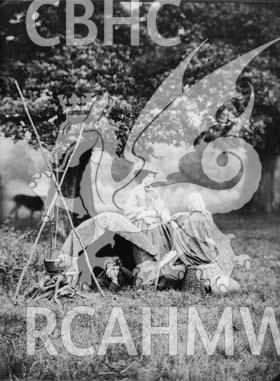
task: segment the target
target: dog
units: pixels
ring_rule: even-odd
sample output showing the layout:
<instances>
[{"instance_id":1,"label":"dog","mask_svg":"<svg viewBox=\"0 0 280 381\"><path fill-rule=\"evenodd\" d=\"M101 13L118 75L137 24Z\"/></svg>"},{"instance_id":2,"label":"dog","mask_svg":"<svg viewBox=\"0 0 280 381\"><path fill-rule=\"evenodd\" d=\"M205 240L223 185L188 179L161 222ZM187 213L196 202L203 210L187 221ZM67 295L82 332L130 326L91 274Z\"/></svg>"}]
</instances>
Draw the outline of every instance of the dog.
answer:
<instances>
[{"instance_id":1,"label":"dog","mask_svg":"<svg viewBox=\"0 0 280 381\"><path fill-rule=\"evenodd\" d=\"M42 199L38 196L33 196L21 194L17 194L13 199L15 203L15 205L10 212L10 217L13 213L15 215L15 219L18 219L18 210L23 206L29 210L30 212L30 218L32 221L34 212L38 211L42 212L44 208L44 203Z\"/></svg>"}]
</instances>

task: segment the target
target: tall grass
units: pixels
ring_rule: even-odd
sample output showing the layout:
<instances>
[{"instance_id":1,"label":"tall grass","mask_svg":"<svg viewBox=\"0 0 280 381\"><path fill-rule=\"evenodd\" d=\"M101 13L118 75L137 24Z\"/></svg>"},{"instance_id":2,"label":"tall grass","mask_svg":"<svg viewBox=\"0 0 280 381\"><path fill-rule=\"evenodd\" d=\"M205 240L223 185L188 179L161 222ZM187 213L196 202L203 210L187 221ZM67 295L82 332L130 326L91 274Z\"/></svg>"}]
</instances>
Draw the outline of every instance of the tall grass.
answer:
<instances>
[{"instance_id":1,"label":"tall grass","mask_svg":"<svg viewBox=\"0 0 280 381\"><path fill-rule=\"evenodd\" d=\"M0 379L55 380L227 380L271 380L280 370L280 364L270 332L268 330L260 356L252 356L239 311L239 306L248 306L257 332L266 306L273 307L279 325L280 319L279 294L280 264L280 219L276 216L265 217L232 216L218 218L218 224L224 232L237 234L233 244L236 254L246 253L251 256L252 266L250 271L240 268L235 269L233 276L240 281L242 289L240 293L223 296L212 296L202 299L196 295L183 295L179 292L172 290L160 292L126 290L115 295L107 292L104 299L97 293L87 293L87 300L79 297L63 300L63 311L52 302L45 302L25 300L21 297L16 307L11 301L11 296L14 291L18 274L11 275L9 280L1 290L0 333ZM98 349L113 305L122 307L137 350L138 356L129 356L124 345L110 345L105 356L94 355L80 358L69 354L64 347L60 335L61 322L67 311L77 305L87 305L93 307L95 311L94 319L84 316L77 317L73 322L72 338L77 346L86 347L92 344ZM196 306L205 328L211 338L217 326L221 314L226 306L233 306L234 340L234 356L226 356L223 338L218 344L217 349L212 357L207 355L200 339L197 339L196 353L192 356L186 355L186 340L187 314L189 306ZM50 356L41 342L37 343L35 356L26 356L26 306L40 306L52 308L56 316L57 325L50 337L58 352L58 356ZM167 349L167 337L163 336L153 337L152 356L142 356L142 306L152 307L152 324L156 326L168 324L167 307L176 306L178 310L178 356L169 356ZM26 236L5 226L0 232L0 266L7 268L9 273L13 274L13 269L22 268L28 256L34 235L31 230ZM42 241L39 246L36 255L23 284L23 290L39 277L43 270L43 258L49 249L49 241ZM38 325L45 325L44 320L39 318Z\"/></svg>"}]
</instances>

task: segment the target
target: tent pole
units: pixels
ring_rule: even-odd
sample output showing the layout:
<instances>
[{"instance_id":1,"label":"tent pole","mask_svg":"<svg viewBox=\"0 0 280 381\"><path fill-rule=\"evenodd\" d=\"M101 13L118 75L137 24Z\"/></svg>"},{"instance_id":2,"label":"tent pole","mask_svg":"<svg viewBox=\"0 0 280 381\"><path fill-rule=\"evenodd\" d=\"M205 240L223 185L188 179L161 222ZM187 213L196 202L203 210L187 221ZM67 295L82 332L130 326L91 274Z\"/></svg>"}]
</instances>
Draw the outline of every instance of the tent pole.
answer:
<instances>
[{"instance_id":1,"label":"tent pole","mask_svg":"<svg viewBox=\"0 0 280 381\"><path fill-rule=\"evenodd\" d=\"M57 191L60 196L68 217L71 228L78 239L79 242L85 255L86 261L90 271L93 279L101 296L104 296L104 293L99 284L91 267L86 249L79 234L73 224L73 222L65 200L61 190L60 184L58 184L55 175L47 157L46 156L43 150L43 147L39 135L26 105L26 103L20 88L17 81L15 81L16 86L22 100L25 110L34 132L38 142L41 153L46 163L51 174L56 187ZM22 271L20 278L17 285L16 291L14 297L14 302L16 302L20 289L24 276L32 260L41 235L47 219L45 218L41 226L34 243L27 262L25 266ZM79 135L79 139L81 137L83 130L82 128ZM79 141L78 138L77 142L76 149ZM50 203L54 205L54 202ZM54 201L56 195L53 200Z\"/></svg>"}]
</instances>

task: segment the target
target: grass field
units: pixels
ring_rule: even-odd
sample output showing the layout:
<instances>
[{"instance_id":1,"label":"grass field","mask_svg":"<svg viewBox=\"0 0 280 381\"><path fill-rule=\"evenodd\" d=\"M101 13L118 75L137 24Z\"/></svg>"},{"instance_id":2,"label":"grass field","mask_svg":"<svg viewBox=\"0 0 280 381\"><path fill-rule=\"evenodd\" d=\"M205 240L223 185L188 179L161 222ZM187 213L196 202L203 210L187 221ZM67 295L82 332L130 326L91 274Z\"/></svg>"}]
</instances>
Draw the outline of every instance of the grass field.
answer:
<instances>
[{"instance_id":1,"label":"grass field","mask_svg":"<svg viewBox=\"0 0 280 381\"><path fill-rule=\"evenodd\" d=\"M145 290L136 292L129 290L114 295L107 292L105 298L96 293L87 294L87 299L79 298L63 300L64 307L62 311L54 302L26 301L21 297L16 307L10 300L15 289L17 274L28 256L34 235L32 232L22 236L22 232L13 231L5 227L0 231L0 263L14 269L15 277L8 280L2 287L0 298L1 303L0 320L0 379L55 380L217 380L270 380L280 373L280 363L270 330L268 329L260 356L252 355L240 314L240 306L249 308L255 328L258 333L265 307L273 307L279 327L280 320L279 291L280 269L280 216L239 216L217 216L217 224L224 232L237 234L233 242L236 254L246 253L251 256L251 269L235 268L233 275L241 284L241 292L225 296L208 296L202 300L199 296L183 294L174 290L159 292ZM113 306L122 307L138 354L130 357L124 345L110 345L105 356L94 355L86 357L79 357L68 354L62 343L60 333L61 320L68 310L78 305L86 305L94 307L95 313L92 319L84 316L74 319L72 329L72 339L79 347L87 347L92 343L97 349ZM195 306L207 332L211 336L216 328L224 308L230 306L233 310L234 336L234 355L226 356L223 335L213 356L207 355L199 335L196 341L196 351L194 355L186 355L187 312L189 306ZM49 355L39 340L35 355L26 356L26 306L41 306L50 308L56 313L57 325L50 337L58 353L57 357ZM167 307L178 307L178 355L174 356L168 355L167 336L153 336L152 356L142 355L142 306L152 307L152 324L157 326L168 324L168 316ZM43 242L24 282L23 289L40 276L44 254L49 250L47 242ZM44 321L40 319L38 324L44 325Z\"/></svg>"}]
</instances>

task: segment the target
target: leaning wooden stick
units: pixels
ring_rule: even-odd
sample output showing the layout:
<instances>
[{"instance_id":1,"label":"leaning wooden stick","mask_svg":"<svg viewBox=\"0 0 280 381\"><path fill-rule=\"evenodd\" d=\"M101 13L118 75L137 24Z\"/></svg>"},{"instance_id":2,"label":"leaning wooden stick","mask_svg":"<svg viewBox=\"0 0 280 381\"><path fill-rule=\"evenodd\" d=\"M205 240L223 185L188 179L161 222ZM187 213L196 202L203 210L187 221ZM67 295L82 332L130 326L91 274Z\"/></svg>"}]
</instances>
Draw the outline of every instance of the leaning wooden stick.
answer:
<instances>
[{"instance_id":1,"label":"leaning wooden stick","mask_svg":"<svg viewBox=\"0 0 280 381\"><path fill-rule=\"evenodd\" d=\"M33 245L27 262L22 272L18 282L16 292L14 298L15 303L17 298L17 297L25 274L33 258L37 246L42 233L48 219L48 217L50 213L54 206L55 202L57 198L57 192L56 192L50 204L39 230ZM69 167L70 163L79 143L80 139L78 138L77 142L68 162L66 167L59 185L61 187L65 177L65 175ZM83 132L83 128L82 127L81 132L82 133Z\"/></svg>"},{"instance_id":2,"label":"leaning wooden stick","mask_svg":"<svg viewBox=\"0 0 280 381\"><path fill-rule=\"evenodd\" d=\"M36 137L43 157L46 163L51 174L58 193L60 196L67 214L71 228L78 239L85 256L87 264L91 273L91 275L96 285L98 290L102 296L105 296L93 272L91 267L86 249L79 234L76 229L74 225L64 197L61 191L61 185L58 183L52 167L51 166L48 159L45 154L40 139L40 137L34 124L28 109L24 98L20 88L17 81L15 81L16 86L22 100L24 107L26 113L33 129ZM42 232L45 225L44 222L41 226L34 243L27 262L25 266L22 271L20 278L17 285L16 291L14 297L14 302L16 302L20 289L24 276L31 262L33 257ZM77 145L79 141L78 138ZM79 136L81 136L81 132Z\"/></svg>"},{"instance_id":3,"label":"leaning wooden stick","mask_svg":"<svg viewBox=\"0 0 280 381\"><path fill-rule=\"evenodd\" d=\"M78 239L82 249L85 255L86 261L94 281L100 294L103 296L104 294L92 270L85 247L80 236L75 228L69 211L65 200L62 194L60 186L57 182L57 180L52 168L43 150L39 135L31 117L24 98L20 88L16 80L16 85L24 105L25 110L30 122L33 129L36 137L43 157L46 163L51 174L58 193L60 196L67 214L70 224L71 228ZM31 251L29 258L23 270L17 286L16 292L14 297L14 301L16 301L24 276L35 252L38 242L44 226L44 223L40 229ZM82 134L82 129L79 135L79 139ZM54 204L55 199L56 195L55 196L52 203L50 204ZM78 138L77 145L78 145L79 140ZM62 183L64 178L63 178L61 182ZM65 170L64 176L66 172Z\"/></svg>"}]
</instances>

